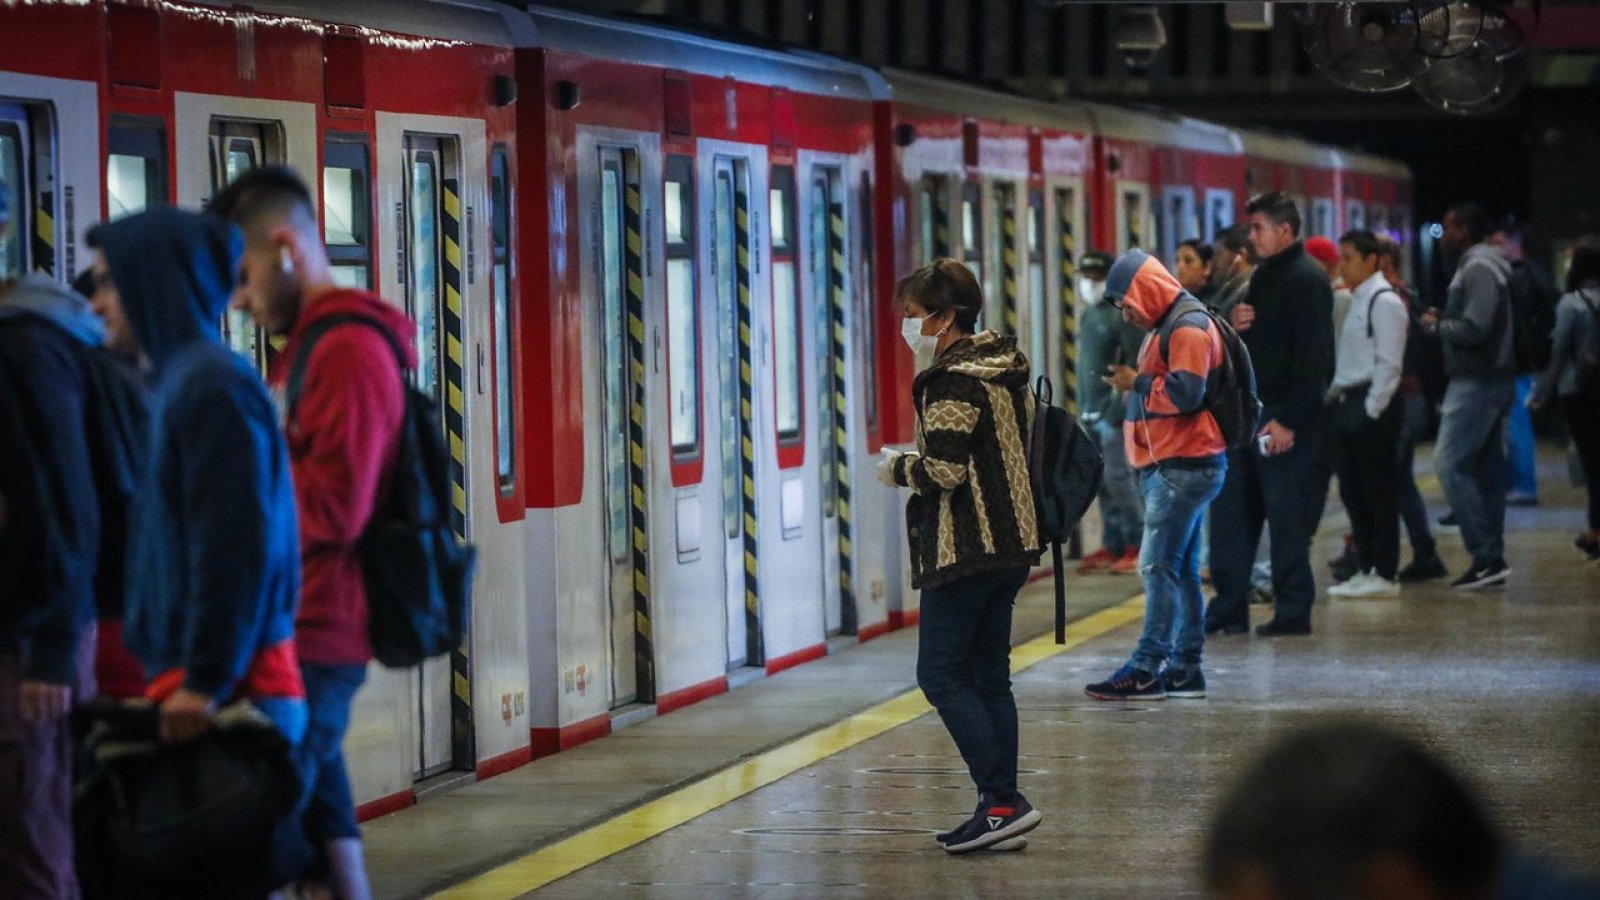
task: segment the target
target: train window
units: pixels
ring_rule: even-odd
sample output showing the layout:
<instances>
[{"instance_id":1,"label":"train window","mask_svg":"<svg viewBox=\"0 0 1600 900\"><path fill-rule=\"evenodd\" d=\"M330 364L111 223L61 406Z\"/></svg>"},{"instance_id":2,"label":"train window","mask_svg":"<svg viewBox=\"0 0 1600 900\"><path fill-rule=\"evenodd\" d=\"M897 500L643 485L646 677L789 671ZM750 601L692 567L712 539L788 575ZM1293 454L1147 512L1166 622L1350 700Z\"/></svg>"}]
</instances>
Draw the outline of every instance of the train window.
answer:
<instances>
[{"instance_id":1,"label":"train window","mask_svg":"<svg viewBox=\"0 0 1600 900\"><path fill-rule=\"evenodd\" d=\"M624 197L623 167L619 155L608 152L602 156L601 183L601 265L603 310L604 392L606 414L606 450L609 544L614 557L620 559L631 547L629 529L629 476L625 429L614 425L627 420L629 407L626 387L630 379L621 323L625 322L623 235L624 222L622 205Z\"/></svg>"},{"instance_id":2,"label":"train window","mask_svg":"<svg viewBox=\"0 0 1600 900\"><path fill-rule=\"evenodd\" d=\"M1177 247L1181 241L1199 237L1200 233L1196 215L1194 192L1192 188L1169 188L1166 193L1166 205L1165 228L1162 235L1163 258L1167 261L1174 261Z\"/></svg>"},{"instance_id":3,"label":"train window","mask_svg":"<svg viewBox=\"0 0 1600 900\"><path fill-rule=\"evenodd\" d=\"M984 285L980 197L977 184L969 183L964 186L962 201L962 258L975 275L980 286Z\"/></svg>"},{"instance_id":4,"label":"train window","mask_svg":"<svg viewBox=\"0 0 1600 900\"><path fill-rule=\"evenodd\" d=\"M699 399L700 371L697 334L699 321L694 272L694 223L693 162L688 156L670 156L666 162L664 198L666 237L667 310L671 449L678 458L698 456L700 448L700 420Z\"/></svg>"},{"instance_id":5,"label":"train window","mask_svg":"<svg viewBox=\"0 0 1600 900\"><path fill-rule=\"evenodd\" d=\"M1148 231L1148 190L1142 186L1124 186L1120 191L1120 200L1118 207L1119 226L1117 252L1120 253L1132 248L1143 248L1147 247Z\"/></svg>"},{"instance_id":6,"label":"train window","mask_svg":"<svg viewBox=\"0 0 1600 900\"><path fill-rule=\"evenodd\" d=\"M1348 200L1346 206L1346 213L1345 230L1365 229L1366 225L1366 208L1360 200Z\"/></svg>"},{"instance_id":7,"label":"train window","mask_svg":"<svg viewBox=\"0 0 1600 900\"><path fill-rule=\"evenodd\" d=\"M1042 195L1036 192L1030 196L1027 232L1029 294L1028 298L1029 320L1029 359L1034 375L1049 373L1048 336L1049 313L1046 293L1043 250L1045 222Z\"/></svg>"},{"instance_id":8,"label":"train window","mask_svg":"<svg viewBox=\"0 0 1600 900\"><path fill-rule=\"evenodd\" d=\"M511 222L511 178L508 153L505 145L495 145L492 156L490 193L491 211L492 278L493 303L492 314L494 353L497 482L503 495L515 488L514 403L515 386L511 335L513 324L511 297L510 249L512 233Z\"/></svg>"},{"instance_id":9,"label":"train window","mask_svg":"<svg viewBox=\"0 0 1600 900\"><path fill-rule=\"evenodd\" d=\"M371 245L368 148L364 142L330 138L325 145L322 193L324 205L324 240L328 248L333 280L341 286L363 289L371 287L370 271Z\"/></svg>"},{"instance_id":10,"label":"train window","mask_svg":"<svg viewBox=\"0 0 1600 900\"><path fill-rule=\"evenodd\" d=\"M780 166L773 169L771 190L771 236L776 384L777 393L776 422L780 441L791 442L801 439L801 339L793 223L795 184L794 167Z\"/></svg>"},{"instance_id":11,"label":"train window","mask_svg":"<svg viewBox=\"0 0 1600 900\"><path fill-rule=\"evenodd\" d=\"M166 203L167 185L164 124L159 121L114 116L108 129L108 149L106 178L108 201L108 220L113 220Z\"/></svg>"},{"instance_id":12,"label":"train window","mask_svg":"<svg viewBox=\"0 0 1600 900\"><path fill-rule=\"evenodd\" d=\"M733 169L729 167L717 170L714 187L713 244L712 264L718 299L718 341L720 404L723 420L720 428L723 489L723 510L725 534L731 538L739 536L741 529L739 495L742 466L740 443L743 425L740 409L741 394L737 371L740 355L736 334L738 328L736 298L738 275L733 264L735 253L735 213L736 195Z\"/></svg>"},{"instance_id":13,"label":"train window","mask_svg":"<svg viewBox=\"0 0 1600 900\"><path fill-rule=\"evenodd\" d=\"M831 274L832 243L830 238L829 219L831 214L830 179L826 172L819 171L812 180L810 190L809 224L813 283L814 287L813 305L816 313L817 335L818 394L819 444L823 516L827 518L837 514L838 481L835 475L836 459L834 392L835 388L832 279Z\"/></svg>"},{"instance_id":14,"label":"train window","mask_svg":"<svg viewBox=\"0 0 1600 900\"><path fill-rule=\"evenodd\" d=\"M872 262L874 256L872 211L873 200L870 176L863 172L857 208L860 214L860 257L861 275L857 290L862 313L858 319L863 325L858 331L859 345L862 349L862 361L857 370L866 380L867 389L861 392L864 403L866 421L869 429L876 429L878 424L878 393L871 385L875 378L877 338L871 325L878 317L874 302L874 282Z\"/></svg>"},{"instance_id":15,"label":"train window","mask_svg":"<svg viewBox=\"0 0 1600 900\"><path fill-rule=\"evenodd\" d=\"M0 235L0 281L10 280L21 276L24 272L25 222L24 210L27 202L22 136L20 126L0 118L0 201L6 205L0 212L0 222L6 223Z\"/></svg>"},{"instance_id":16,"label":"train window","mask_svg":"<svg viewBox=\"0 0 1600 900\"><path fill-rule=\"evenodd\" d=\"M1388 231L1389 219L1387 207L1375 204L1369 208L1369 214L1367 228L1376 234L1383 235Z\"/></svg>"},{"instance_id":17,"label":"train window","mask_svg":"<svg viewBox=\"0 0 1600 900\"><path fill-rule=\"evenodd\" d=\"M210 124L211 185L213 194L245 172L262 165L282 162L284 158L284 144L282 124L275 121L248 120L212 117ZM262 331L254 325L246 314L230 309L223 317L223 336L229 346L254 363L261 370L265 372L269 357L269 345Z\"/></svg>"},{"instance_id":18,"label":"train window","mask_svg":"<svg viewBox=\"0 0 1600 900\"><path fill-rule=\"evenodd\" d=\"M416 322L419 342L419 358L424 362L417 371L418 388L438 400L440 380L433 360L438 360L439 320L437 308L441 292L438 259L440 255L439 188L440 175L438 154L431 150L417 150L409 153L407 189L409 204L408 276L411 312Z\"/></svg>"},{"instance_id":19,"label":"train window","mask_svg":"<svg viewBox=\"0 0 1600 900\"><path fill-rule=\"evenodd\" d=\"M949 210L949 181L947 177L938 175L927 175L921 180L920 215L922 243L925 264L939 258L951 256Z\"/></svg>"},{"instance_id":20,"label":"train window","mask_svg":"<svg viewBox=\"0 0 1600 900\"><path fill-rule=\"evenodd\" d=\"M1224 232L1235 224L1235 204L1233 192L1225 189L1209 189L1206 194L1205 238L1209 242L1213 242Z\"/></svg>"}]
</instances>

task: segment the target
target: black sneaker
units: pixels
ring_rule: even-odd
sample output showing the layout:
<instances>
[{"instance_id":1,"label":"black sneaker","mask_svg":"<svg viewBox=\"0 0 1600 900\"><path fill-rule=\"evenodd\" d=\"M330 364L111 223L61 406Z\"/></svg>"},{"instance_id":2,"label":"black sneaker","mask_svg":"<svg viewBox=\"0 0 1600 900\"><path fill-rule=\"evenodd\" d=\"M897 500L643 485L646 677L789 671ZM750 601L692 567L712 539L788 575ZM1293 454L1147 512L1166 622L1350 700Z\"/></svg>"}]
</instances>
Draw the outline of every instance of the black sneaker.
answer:
<instances>
[{"instance_id":1,"label":"black sneaker","mask_svg":"<svg viewBox=\"0 0 1600 900\"><path fill-rule=\"evenodd\" d=\"M1249 603L1255 605L1275 605L1275 596L1273 590L1268 587L1253 586L1250 591Z\"/></svg>"},{"instance_id":2,"label":"black sneaker","mask_svg":"<svg viewBox=\"0 0 1600 900\"><path fill-rule=\"evenodd\" d=\"M1398 580L1403 583L1416 583L1441 578L1447 576L1448 571L1443 561L1435 554L1413 557L1413 561L1398 572Z\"/></svg>"},{"instance_id":3,"label":"black sneaker","mask_svg":"<svg viewBox=\"0 0 1600 900\"><path fill-rule=\"evenodd\" d=\"M1459 524L1455 513L1452 511L1437 520L1437 525L1440 530L1447 533L1459 533Z\"/></svg>"},{"instance_id":4,"label":"black sneaker","mask_svg":"<svg viewBox=\"0 0 1600 900\"><path fill-rule=\"evenodd\" d=\"M1600 541L1589 541L1586 535L1579 535L1574 542L1574 546L1586 555L1589 560L1600 560Z\"/></svg>"},{"instance_id":5,"label":"black sneaker","mask_svg":"<svg viewBox=\"0 0 1600 900\"><path fill-rule=\"evenodd\" d=\"M1269 637L1303 635L1309 635L1312 629L1309 622L1300 623L1286 622L1277 618L1275 618L1256 628L1255 635L1262 637Z\"/></svg>"},{"instance_id":6,"label":"black sneaker","mask_svg":"<svg viewBox=\"0 0 1600 900\"><path fill-rule=\"evenodd\" d=\"M1165 700L1166 694L1161 677L1144 670L1124 665L1105 681L1086 685L1085 693L1094 699L1108 701L1135 700Z\"/></svg>"},{"instance_id":7,"label":"black sneaker","mask_svg":"<svg viewBox=\"0 0 1600 900\"><path fill-rule=\"evenodd\" d=\"M1205 634L1210 635L1216 634L1231 635L1246 634L1249 630L1248 622L1220 622L1209 618L1205 620L1204 629Z\"/></svg>"},{"instance_id":8,"label":"black sneaker","mask_svg":"<svg viewBox=\"0 0 1600 900\"><path fill-rule=\"evenodd\" d=\"M1458 590L1474 590L1505 583L1513 570L1501 559L1489 564L1480 566L1476 564L1460 577L1451 583L1451 587Z\"/></svg>"},{"instance_id":9,"label":"black sneaker","mask_svg":"<svg viewBox=\"0 0 1600 900\"><path fill-rule=\"evenodd\" d=\"M1009 805L993 804L980 807L973 817L952 832L947 840L941 842L944 850L951 854L959 854L992 847L1019 837L1034 829L1042 819L1041 814L1031 806L1025 798L1020 798Z\"/></svg>"},{"instance_id":10,"label":"black sneaker","mask_svg":"<svg viewBox=\"0 0 1600 900\"><path fill-rule=\"evenodd\" d=\"M1161 675L1167 697L1178 699L1203 699L1206 695L1206 686L1203 672L1198 668L1191 670L1175 670L1167 667Z\"/></svg>"}]
</instances>

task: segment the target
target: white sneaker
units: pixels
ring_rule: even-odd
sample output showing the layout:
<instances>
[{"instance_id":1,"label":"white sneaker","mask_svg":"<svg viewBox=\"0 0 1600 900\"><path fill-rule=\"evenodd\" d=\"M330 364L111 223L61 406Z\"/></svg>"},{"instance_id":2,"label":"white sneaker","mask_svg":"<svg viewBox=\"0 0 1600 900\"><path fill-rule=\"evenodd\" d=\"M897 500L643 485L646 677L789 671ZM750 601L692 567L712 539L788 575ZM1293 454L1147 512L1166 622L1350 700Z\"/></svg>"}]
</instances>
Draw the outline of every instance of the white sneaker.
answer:
<instances>
[{"instance_id":1,"label":"white sneaker","mask_svg":"<svg viewBox=\"0 0 1600 900\"><path fill-rule=\"evenodd\" d=\"M1345 581L1331 586L1327 592L1330 597L1344 597L1359 596L1356 592L1362 588L1368 580L1377 577L1369 570L1364 570L1357 573Z\"/></svg>"},{"instance_id":2,"label":"white sneaker","mask_svg":"<svg viewBox=\"0 0 1600 900\"><path fill-rule=\"evenodd\" d=\"M1346 598L1364 599L1398 598L1401 593L1401 588L1398 582L1386 579L1373 573L1364 573L1360 578L1360 582L1352 585L1348 591L1339 595Z\"/></svg>"}]
</instances>

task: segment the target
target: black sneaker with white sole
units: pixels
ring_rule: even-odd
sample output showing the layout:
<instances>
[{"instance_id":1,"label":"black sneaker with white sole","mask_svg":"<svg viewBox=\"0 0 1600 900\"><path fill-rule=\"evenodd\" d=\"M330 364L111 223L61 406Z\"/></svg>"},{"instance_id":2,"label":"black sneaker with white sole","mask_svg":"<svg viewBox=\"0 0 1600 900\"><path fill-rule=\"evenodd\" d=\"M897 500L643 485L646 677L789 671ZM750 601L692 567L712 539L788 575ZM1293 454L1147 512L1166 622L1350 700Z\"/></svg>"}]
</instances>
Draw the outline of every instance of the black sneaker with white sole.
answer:
<instances>
[{"instance_id":1,"label":"black sneaker with white sole","mask_svg":"<svg viewBox=\"0 0 1600 900\"><path fill-rule=\"evenodd\" d=\"M1204 675L1199 668L1188 670L1177 670L1168 668L1163 670L1161 676L1167 697L1177 699L1203 699L1206 695L1206 685Z\"/></svg>"},{"instance_id":2,"label":"black sneaker with white sole","mask_svg":"<svg viewBox=\"0 0 1600 900\"><path fill-rule=\"evenodd\" d=\"M1035 828L1043 818L1023 797L1010 804L992 804L980 808L973 817L949 834L948 840L940 842L947 853L958 854L989 848L1022 836Z\"/></svg>"},{"instance_id":3,"label":"black sneaker with white sole","mask_svg":"<svg viewBox=\"0 0 1600 900\"><path fill-rule=\"evenodd\" d=\"M1451 588L1459 590L1474 590L1506 583L1512 571L1502 558L1486 565L1474 564L1468 571L1451 583Z\"/></svg>"}]
</instances>

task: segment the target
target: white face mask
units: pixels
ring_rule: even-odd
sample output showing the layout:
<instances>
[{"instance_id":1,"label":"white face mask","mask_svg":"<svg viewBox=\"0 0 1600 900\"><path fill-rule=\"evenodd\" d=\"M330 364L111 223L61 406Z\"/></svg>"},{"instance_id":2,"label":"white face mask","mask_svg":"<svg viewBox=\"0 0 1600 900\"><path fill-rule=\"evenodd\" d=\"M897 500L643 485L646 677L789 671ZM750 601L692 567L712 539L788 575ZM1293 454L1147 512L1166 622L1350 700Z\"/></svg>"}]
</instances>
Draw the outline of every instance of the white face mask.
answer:
<instances>
[{"instance_id":1,"label":"white face mask","mask_svg":"<svg viewBox=\"0 0 1600 900\"><path fill-rule=\"evenodd\" d=\"M1103 300L1105 285L1103 281L1098 282L1087 278L1080 278L1078 284L1079 293L1087 305L1097 305Z\"/></svg>"},{"instance_id":2,"label":"white face mask","mask_svg":"<svg viewBox=\"0 0 1600 900\"><path fill-rule=\"evenodd\" d=\"M918 373L932 365L939 339L944 333L943 329L935 335L924 335L921 330L925 320L917 317L905 317L902 323L902 337L913 352L916 369Z\"/></svg>"}]
</instances>

